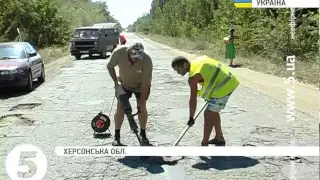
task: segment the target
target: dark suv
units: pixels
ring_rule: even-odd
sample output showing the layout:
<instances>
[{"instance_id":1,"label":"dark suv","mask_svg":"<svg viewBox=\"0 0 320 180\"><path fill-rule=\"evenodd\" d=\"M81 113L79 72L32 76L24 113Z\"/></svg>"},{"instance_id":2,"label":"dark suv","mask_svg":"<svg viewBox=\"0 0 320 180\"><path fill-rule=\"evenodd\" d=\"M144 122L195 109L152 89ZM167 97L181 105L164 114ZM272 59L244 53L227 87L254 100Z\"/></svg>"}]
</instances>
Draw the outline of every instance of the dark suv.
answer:
<instances>
[{"instance_id":1,"label":"dark suv","mask_svg":"<svg viewBox=\"0 0 320 180\"><path fill-rule=\"evenodd\" d=\"M91 59L93 54L99 54L102 58L106 58L107 56L107 52L113 52L113 51L119 44L119 38L120 40L119 33L120 35L119 30L117 27L110 26L106 26L100 25L102 26L97 26L83 27L77 28L72 36L70 49L71 55L75 56L76 59L80 59L81 55L85 55L88 54Z\"/></svg>"}]
</instances>

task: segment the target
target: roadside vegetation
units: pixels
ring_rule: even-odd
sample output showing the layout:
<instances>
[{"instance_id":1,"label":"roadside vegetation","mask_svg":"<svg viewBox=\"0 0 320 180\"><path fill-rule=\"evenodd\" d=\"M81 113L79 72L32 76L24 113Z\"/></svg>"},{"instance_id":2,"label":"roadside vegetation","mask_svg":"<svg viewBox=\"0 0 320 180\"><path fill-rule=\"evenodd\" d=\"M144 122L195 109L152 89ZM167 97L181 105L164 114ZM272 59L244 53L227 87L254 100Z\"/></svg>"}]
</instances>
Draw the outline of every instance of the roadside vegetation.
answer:
<instances>
[{"instance_id":1,"label":"roadside vegetation","mask_svg":"<svg viewBox=\"0 0 320 180\"><path fill-rule=\"evenodd\" d=\"M46 61L48 63L64 55L68 54L69 41L74 30L76 28L80 26L87 26L95 23L108 22L119 22L111 16L106 3L98 2L91 2L87 0L9 0L11 1L4 0L0 0L0 42L9 41L18 41L20 40L18 35L17 28L19 28L21 33L21 40L34 43Z\"/></svg>"},{"instance_id":2,"label":"roadside vegetation","mask_svg":"<svg viewBox=\"0 0 320 180\"><path fill-rule=\"evenodd\" d=\"M319 9L295 9L295 39L291 39L290 15L290 9L237 9L233 6L234 0L225 0L221 1L211 0L153 0L150 13L138 18L136 22L128 27L129 31L135 32L158 42L169 45L169 46L197 54L205 54L227 63L224 57L225 49L223 38L229 35L228 29L234 26L237 39L235 40L236 50L236 57L235 62L243 65L243 67L278 76L284 77L289 76L288 71L285 69L292 66L286 66L286 56L296 55L295 74L296 80L307 83L318 84L319 78Z\"/></svg>"}]
</instances>

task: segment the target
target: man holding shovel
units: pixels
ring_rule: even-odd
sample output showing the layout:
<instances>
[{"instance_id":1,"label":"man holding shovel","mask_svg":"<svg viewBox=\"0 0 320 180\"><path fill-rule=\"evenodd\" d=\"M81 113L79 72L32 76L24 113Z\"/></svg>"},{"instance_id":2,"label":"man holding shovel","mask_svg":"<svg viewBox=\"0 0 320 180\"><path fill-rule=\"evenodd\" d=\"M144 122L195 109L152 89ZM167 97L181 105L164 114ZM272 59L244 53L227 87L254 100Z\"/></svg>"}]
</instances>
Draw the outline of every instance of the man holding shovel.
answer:
<instances>
[{"instance_id":1,"label":"man holding shovel","mask_svg":"<svg viewBox=\"0 0 320 180\"><path fill-rule=\"evenodd\" d=\"M232 93L239 85L239 81L234 75L230 73L227 67L218 61L209 57L205 56L201 56L191 61L182 56L178 56L172 60L172 68L179 74L183 76L187 73L189 73L189 84L191 92L189 103L189 120L187 124L191 127L194 123L194 116L196 111L197 105L197 95L205 99L208 103L208 104L204 113L204 125L203 138L201 144L203 146L207 146L210 144L214 144L217 146L225 146L225 140L222 132L220 116L219 112L224 109L229 98ZM216 135L215 138L209 141L210 135L214 125ZM198 84L202 85L202 87L199 91L197 85Z\"/></svg>"},{"instance_id":2,"label":"man holding shovel","mask_svg":"<svg viewBox=\"0 0 320 180\"><path fill-rule=\"evenodd\" d=\"M134 43L132 46L126 45L121 46L114 50L109 61L108 66L109 73L114 83L116 94L118 100L117 109L114 117L115 121L115 138L112 145L117 146L121 146L120 137L120 131L124 118L124 114L128 117L131 130L136 133L138 128L133 119L131 106L129 100L133 94L135 95L137 102L138 115L140 127L140 138L143 144L150 145L148 139L146 135L146 126L148 115L146 107L146 102L150 93L150 89L152 77L153 64L151 58L148 54L144 52L144 46L140 43ZM115 66L119 66L119 79L116 75Z\"/></svg>"}]
</instances>

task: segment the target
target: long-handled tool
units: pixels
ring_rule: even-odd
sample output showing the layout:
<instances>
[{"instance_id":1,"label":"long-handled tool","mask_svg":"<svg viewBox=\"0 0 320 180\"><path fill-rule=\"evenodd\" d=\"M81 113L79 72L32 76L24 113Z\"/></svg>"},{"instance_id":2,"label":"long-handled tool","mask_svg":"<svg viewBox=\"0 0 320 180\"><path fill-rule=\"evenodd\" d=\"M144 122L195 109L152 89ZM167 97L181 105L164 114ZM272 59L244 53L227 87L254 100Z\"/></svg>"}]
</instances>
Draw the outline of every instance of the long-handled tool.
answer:
<instances>
[{"instance_id":1,"label":"long-handled tool","mask_svg":"<svg viewBox=\"0 0 320 180\"><path fill-rule=\"evenodd\" d=\"M137 110L137 113L133 114L132 112L132 108L128 98L126 94L122 94L118 96L118 98L120 102L123 106L124 110L124 112L129 122L129 125L131 130L136 136L139 142L140 146L142 146L144 145L138 134L138 126L134 118L134 116L138 115L140 113L140 109Z\"/></svg>"},{"instance_id":2,"label":"long-handled tool","mask_svg":"<svg viewBox=\"0 0 320 180\"><path fill-rule=\"evenodd\" d=\"M189 129L191 126L187 125L187 126L183 131L178 138L174 143L172 146L177 146L178 144ZM207 101L201 108L199 112L198 112L194 118L194 120L196 120L200 114L204 109L207 105L208 103Z\"/></svg>"},{"instance_id":3,"label":"long-handled tool","mask_svg":"<svg viewBox=\"0 0 320 180\"><path fill-rule=\"evenodd\" d=\"M223 87L224 84L229 81L230 77L229 75L227 78L226 78L218 85L211 91L210 95L211 95L215 92L222 87ZM187 126L178 138L173 145L173 146L177 146L178 144L189 129L192 126L187 125ZM208 105L209 101L206 101L205 103L200 110L196 115L194 119L195 120L205 108ZM167 156L166 158L168 158Z\"/></svg>"},{"instance_id":4,"label":"long-handled tool","mask_svg":"<svg viewBox=\"0 0 320 180\"><path fill-rule=\"evenodd\" d=\"M183 159L185 157L179 156L180 157L164 156L166 157L162 157L162 161L167 164L173 164L179 160ZM178 144L189 129L192 126L188 125L187 126L183 131L178 138L174 143L172 146L173 146L173 147L178 145ZM200 114L205 108L208 104L208 102L206 102L201 108L199 112L196 115L194 119L195 120L197 119ZM156 158L158 157L152 157L148 159L147 162L150 162Z\"/></svg>"},{"instance_id":5,"label":"long-handled tool","mask_svg":"<svg viewBox=\"0 0 320 180\"><path fill-rule=\"evenodd\" d=\"M186 127L175 142L174 143L172 146L175 147L173 146L177 146L186 133L190 128L192 126L188 125ZM172 162L180 160L184 158L183 156L178 157L174 157L167 156L163 157L163 160L166 162ZM205 108L208 104L208 100L201 108L199 112L198 112L194 118L194 120L196 120L200 114Z\"/></svg>"},{"instance_id":6,"label":"long-handled tool","mask_svg":"<svg viewBox=\"0 0 320 180\"><path fill-rule=\"evenodd\" d=\"M138 112L136 114L130 115L127 116L129 122L130 128L132 131L136 136L141 147L143 145L142 141L138 134L138 128L137 124L134 119L134 116L139 114L140 113L138 109Z\"/></svg>"}]
</instances>

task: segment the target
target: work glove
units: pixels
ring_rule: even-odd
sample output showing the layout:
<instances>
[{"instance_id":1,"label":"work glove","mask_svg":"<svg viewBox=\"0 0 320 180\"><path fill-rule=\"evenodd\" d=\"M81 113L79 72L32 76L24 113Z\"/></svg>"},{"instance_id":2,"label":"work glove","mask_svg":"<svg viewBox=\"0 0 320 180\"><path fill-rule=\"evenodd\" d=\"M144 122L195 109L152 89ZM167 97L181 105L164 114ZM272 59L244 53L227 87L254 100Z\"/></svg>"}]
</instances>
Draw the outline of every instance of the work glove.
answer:
<instances>
[{"instance_id":1,"label":"work glove","mask_svg":"<svg viewBox=\"0 0 320 180\"><path fill-rule=\"evenodd\" d=\"M193 117L189 117L189 119L187 125L191 126L190 127L194 125L195 122Z\"/></svg>"}]
</instances>

